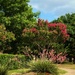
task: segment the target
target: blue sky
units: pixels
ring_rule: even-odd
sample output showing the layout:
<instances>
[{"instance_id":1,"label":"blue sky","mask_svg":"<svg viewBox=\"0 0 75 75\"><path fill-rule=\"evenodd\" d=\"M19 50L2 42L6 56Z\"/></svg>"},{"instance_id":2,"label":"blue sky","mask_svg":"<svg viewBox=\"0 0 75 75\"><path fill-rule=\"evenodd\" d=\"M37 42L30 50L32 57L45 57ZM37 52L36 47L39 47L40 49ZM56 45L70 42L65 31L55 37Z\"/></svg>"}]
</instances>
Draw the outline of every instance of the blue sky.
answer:
<instances>
[{"instance_id":1,"label":"blue sky","mask_svg":"<svg viewBox=\"0 0 75 75\"><path fill-rule=\"evenodd\" d=\"M29 3L32 7L33 8L33 12L40 11L41 13L39 17L42 19L49 20L47 21L51 21L58 18L59 17L66 14L67 13L74 13L75 11L75 0L30 0L30 3Z\"/></svg>"}]
</instances>

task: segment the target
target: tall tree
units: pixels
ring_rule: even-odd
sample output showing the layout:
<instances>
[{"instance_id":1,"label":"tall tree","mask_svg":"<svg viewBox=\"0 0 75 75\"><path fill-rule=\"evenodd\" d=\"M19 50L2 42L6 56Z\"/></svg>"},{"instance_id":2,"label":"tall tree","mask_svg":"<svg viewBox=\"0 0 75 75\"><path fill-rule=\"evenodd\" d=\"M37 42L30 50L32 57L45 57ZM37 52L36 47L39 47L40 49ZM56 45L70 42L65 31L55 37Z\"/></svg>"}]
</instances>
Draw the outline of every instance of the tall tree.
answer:
<instances>
[{"instance_id":1,"label":"tall tree","mask_svg":"<svg viewBox=\"0 0 75 75\"><path fill-rule=\"evenodd\" d=\"M25 27L31 27L35 25L36 19L36 15L37 17L39 13L34 13L33 14L32 9L30 5L28 5L29 0L0 0L0 23L3 23L8 31L12 31L15 35L16 39L14 43L13 41L11 44L13 48L12 49L13 51L14 49L16 53L16 51L20 45L22 41L21 39L21 35L22 31Z\"/></svg>"},{"instance_id":2,"label":"tall tree","mask_svg":"<svg viewBox=\"0 0 75 75\"><path fill-rule=\"evenodd\" d=\"M70 13L66 14L65 15L60 17L56 20L52 21L55 22L61 22L67 25L67 29L70 36L70 38L66 43L65 45L68 46L69 50L68 49L68 53L70 60L71 61L72 61L72 57L75 59L75 13L69 14ZM75 60L73 61L75 62Z\"/></svg>"}]
</instances>

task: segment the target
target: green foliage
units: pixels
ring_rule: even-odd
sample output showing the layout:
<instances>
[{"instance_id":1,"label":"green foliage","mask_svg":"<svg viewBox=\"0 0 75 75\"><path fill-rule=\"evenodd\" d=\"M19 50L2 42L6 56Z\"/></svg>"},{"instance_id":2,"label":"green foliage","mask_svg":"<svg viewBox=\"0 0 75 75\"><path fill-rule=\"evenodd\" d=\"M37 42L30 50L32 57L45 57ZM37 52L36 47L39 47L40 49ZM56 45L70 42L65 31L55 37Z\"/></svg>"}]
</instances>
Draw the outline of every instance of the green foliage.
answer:
<instances>
[{"instance_id":1,"label":"green foliage","mask_svg":"<svg viewBox=\"0 0 75 75\"><path fill-rule=\"evenodd\" d=\"M34 61L30 62L30 66L31 70L35 72L39 72L44 73L45 72L49 73L53 75L58 75L58 68L53 64L49 61L47 60L36 60L38 61Z\"/></svg>"},{"instance_id":2,"label":"green foliage","mask_svg":"<svg viewBox=\"0 0 75 75\"><path fill-rule=\"evenodd\" d=\"M7 43L9 43L15 40L15 35L13 33L6 30L6 27L3 24L0 24L0 53L1 51L4 52L6 49L8 49L8 47L11 47L9 46L7 47ZM7 47L7 48L6 47Z\"/></svg>"},{"instance_id":3,"label":"green foliage","mask_svg":"<svg viewBox=\"0 0 75 75\"><path fill-rule=\"evenodd\" d=\"M0 65L0 75L7 75L8 71L7 66L4 66Z\"/></svg>"},{"instance_id":4,"label":"green foliage","mask_svg":"<svg viewBox=\"0 0 75 75\"><path fill-rule=\"evenodd\" d=\"M6 27L5 26L1 24L0 27L0 41L4 41L5 43L5 41L12 42L10 41L15 40L15 36L12 32L6 31Z\"/></svg>"},{"instance_id":5,"label":"green foliage","mask_svg":"<svg viewBox=\"0 0 75 75\"><path fill-rule=\"evenodd\" d=\"M21 0L23 1L19 0L13 0L15 1L7 0L1 0L0 3L0 7L1 5L0 10L1 12L2 10L1 14L2 18L1 16L0 23L6 24L5 25L7 29L8 30L13 32L17 35L20 35L21 31L24 27L31 27L33 24L34 26L34 24L36 20L37 14L40 14L38 13L33 13L32 10L31 6L28 5L29 0ZM5 14L2 14L3 13Z\"/></svg>"},{"instance_id":6,"label":"green foliage","mask_svg":"<svg viewBox=\"0 0 75 75\"><path fill-rule=\"evenodd\" d=\"M28 59L23 55L18 55L6 54L0 54L0 64L5 66L6 64L8 67L8 69L16 69L25 68L27 63L27 61L29 61L29 59Z\"/></svg>"},{"instance_id":7,"label":"green foliage","mask_svg":"<svg viewBox=\"0 0 75 75\"><path fill-rule=\"evenodd\" d=\"M56 20L52 21L56 23L57 22L61 22L65 24L66 24L68 33L70 36L69 40L65 43L65 46L68 46L68 53L69 57L75 57L75 13L70 14L69 12L68 14L66 14L60 17Z\"/></svg>"},{"instance_id":8,"label":"green foliage","mask_svg":"<svg viewBox=\"0 0 75 75\"><path fill-rule=\"evenodd\" d=\"M43 21L45 20L38 19L38 23L36 24L37 25L31 28L24 28L22 32L22 38L24 42L23 45L26 45L22 48L24 48L23 50L24 52L28 52L28 50L26 48L27 46L28 48L31 52L30 51L29 56L30 54L34 54L34 55L38 56L40 52L41 52L45 49L47 49L49 52L52 48L53 49L58 53L61 52L65 52L66 50L66 48L64 48L64 44L65 42L68 38L69 37L67 33L66 27L67 26L61 23L50 23L47 21Z\"/></svg>"},{"instance_id":9,"label":"green foliage","mask_svg":"<svg viewBox=\"0 0 75 75\"><path fill-rule=\"evenodd\" d=\"M23 29L27 27L29 27L29 28L35 25L36 21L36 19L37 19L39 14L41 14L39 12L35 13L32 12L32 7L29 5L28 4L29 0L0 0L0 23L4 24L4 26L5 26L7 31L10 31L10 33L7 33L8 38L10 35L12 39L12 37L13 36L11 32L13 32L15 36L16 40L9 43L9 42L7 42L7 47L5 47L7 50L4 52L11 53L20 53L20 52L22 48L21 48L23 44L21 43L24 43L21 36L22 32ZM12 48L9 50L8 51L8 47L7 49L8 46ZM9 40L10 41L11 41L11 39Z\"/></svg>"}]
</instances>

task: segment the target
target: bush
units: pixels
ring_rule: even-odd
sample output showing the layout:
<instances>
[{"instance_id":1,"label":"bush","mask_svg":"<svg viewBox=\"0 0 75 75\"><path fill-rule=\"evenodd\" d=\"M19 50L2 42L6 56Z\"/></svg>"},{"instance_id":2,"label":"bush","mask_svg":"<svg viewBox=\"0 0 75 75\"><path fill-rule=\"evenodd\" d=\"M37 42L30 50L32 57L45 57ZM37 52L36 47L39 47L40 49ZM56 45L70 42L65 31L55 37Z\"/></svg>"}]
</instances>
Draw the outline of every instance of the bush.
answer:
<instances>
[{"instance_id":1,"label":"bush","mask_svg":"<svg viewBox=\"0 0 75 75\"><path fill-rule=\"evenodd\" d=\"M58 70L56 66L49 61L47 60L39 60L37 61L36 61L32 62L34 61L30 62L30 66L31 70L35 72L38 72L41 73L39 72L43 73L45 72L49 73L53 75L58 75Z\"/></svg>"},{"instance_id":2,"label":"bush","mask_svg":"<svg viewBox=\"0 0 75 75\"><path fill-rule=\"evenodd\" d=\"M7 68L11 70L14 69L25 68L26 66L26 64L28 60L24 55L18 55L6 54L0 54L0 64L5 66L6 65L9 67Z\"/></svg>"},{"instance_id":3,"label":"bush","mask_svg":"<svg viewBox=\"0 0 75 75\"><path fill-rule=\"evenodd\" d=\"M58 53L53 49L49 51L45 49L44 48L43 52L40 52L40 58L43 59L47 59L54 63L63 63L67 60L66 59L67 54L64 52L65 53L62 52Z\"/></svg>"},{"instance_id":4,"label":"bush","mask_svg":"<svg viewBox=\"0 0 75 75\"><path fill-rule=\"evenodd\" d=\"M7 75L8 70L6 66L1 66L0 64L0 75Z\"/></svg>"}]
</instances>

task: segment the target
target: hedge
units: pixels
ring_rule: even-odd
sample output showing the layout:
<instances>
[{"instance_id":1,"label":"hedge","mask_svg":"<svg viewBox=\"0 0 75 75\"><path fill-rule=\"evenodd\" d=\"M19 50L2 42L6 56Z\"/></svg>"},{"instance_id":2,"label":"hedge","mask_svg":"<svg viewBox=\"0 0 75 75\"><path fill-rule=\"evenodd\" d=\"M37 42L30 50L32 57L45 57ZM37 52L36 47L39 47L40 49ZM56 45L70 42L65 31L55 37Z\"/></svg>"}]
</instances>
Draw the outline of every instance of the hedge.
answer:
<instances>
[{"instance_id":1,"label":"hedge","mask_svg":"<svg viewBox=\"0 0 75 75\"><path fill-rule=\"evenodd\" d=\"M0 54L0 65L7 66L9 70L10 69L11 70L12 69L16 69L25 68L26 66L27 61L29 61L29 59L23 55L19 55L7 54Z\"/></svg>"}]
</instances>

